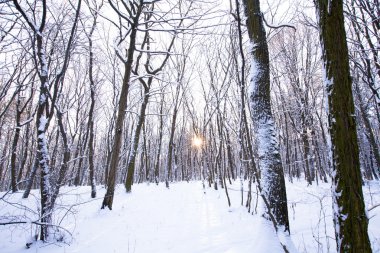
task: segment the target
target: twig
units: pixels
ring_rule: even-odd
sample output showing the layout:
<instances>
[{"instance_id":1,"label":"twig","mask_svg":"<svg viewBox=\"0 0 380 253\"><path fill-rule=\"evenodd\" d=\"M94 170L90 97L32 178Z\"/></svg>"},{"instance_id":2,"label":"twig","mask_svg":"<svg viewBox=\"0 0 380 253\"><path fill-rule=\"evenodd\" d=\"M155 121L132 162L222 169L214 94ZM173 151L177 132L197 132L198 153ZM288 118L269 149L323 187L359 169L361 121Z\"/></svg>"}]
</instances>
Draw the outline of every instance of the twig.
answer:
<instances>
[{"instance_id":1,"label":"twig","mask_svg":"<svg viewBox=\"0 0 380 253\"><path fill-rule=\"evenodd\" d=\"M296 32L296 27L292 25L288 24L277 25L269 24L268 23L265 18L263 14L263 13L258 14L261 16L263 20L267 27L268 26L270 28L276 29L283 28L291 28L295 30Z\"/></svg>"},{"instance_id":2,"label":"twig","mask_svg":"<svg viewBox=\"0 0 380 253\"><path fill-rule=\"evenodd\" d=\"M377 204L369 208L368 207L368 211L371 211L380 206L380 202L379 204Z\"/></svg>"}]
</instances>

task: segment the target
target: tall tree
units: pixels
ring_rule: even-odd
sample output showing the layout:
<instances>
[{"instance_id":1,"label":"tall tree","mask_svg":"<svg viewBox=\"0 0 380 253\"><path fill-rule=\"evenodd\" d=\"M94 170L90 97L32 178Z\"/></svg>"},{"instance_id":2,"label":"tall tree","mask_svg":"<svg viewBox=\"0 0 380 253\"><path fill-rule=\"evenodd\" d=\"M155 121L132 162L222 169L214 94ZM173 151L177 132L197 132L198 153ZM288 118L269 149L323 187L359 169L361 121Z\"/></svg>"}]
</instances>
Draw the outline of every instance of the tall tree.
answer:
<instances>
[{"instance_id":1,"label":"tall tree","mask_svg":"<svg viewBox=\"0 0 380 253\"><path fill-rule=\"evenodd\" d=\"M333 173L333 185L332 189L334 214L335 232L338 252L371 252L371 248L368 236L368 219L365 213L365 207L363 199L362 186L357 138L355 114L352 92L352 81L350 76L346 35L344 24L343 9L343 0L337 0L331 1L327 0L314 0L319 20L320 38L322 46L322 51L325 68L325 83L328 95L329 125L332 147Z\"/></svg>"},{"instance_id":2,"label":"tall tree","mask_svg":"<svg viewBox=\"0 0 380 253\"><path fill-rule=\"evenodd\" d=\"M96 197L96 190L95 171L94 160L95 156L94 143L94 115L96 92L96 84L94 78L94 63L93 40L93 34L96 28L98 15L100 9L103 5L103 0L98 7L96 1L93 1L93 4L96 10L93 10L88 2L87 3L91 13L93 20L90 31L87 35L86 33L89 43L89 77L90 93L91 101L87 125L89 133L88 146L88 153L89 173L89 177L91 188L91 197L94 198Z\"/></svg>"},{"instance_id":3,"label":"tall tree","mask_svg":"<svg viewBox=\"0 0 380 253\"><path fill-rule=\"evenodd\" d=\"M115 126L113 149L111 156L107 181L107 190L101 208L107 207L112 210L113 201L117 171L123 136L123 125L125 117L125 112L127 104L127 99L129 91L131 74L132 72L137 36L137 30L141 13L142 13L144 5L144 0L130 2L129 6L126 1L122 1L124 7L129 16L123 14L120 9L116 7L112 0L109 0L110 5L122 20L128 24L129 28L127 32L130 39L126 59L122 56L118 55L123 62L124 66L124 74L120 96L118 104L118 109ZM120 40L122 41L124 36L121 36Z\"/></svg>"},{"instance_id":4,"label":"tall tree","mask_svg":"<svg viewBox=\"0 0 380 253\"><path fill-rule=\"evenodd\" d=\"M165 57L162 61L157 68L153 68L151 63L154 52L151 52L151 36L149 32L149 27L148 23L154 11L154 5L152 5L149 14L145 14L144 21L146 22L145 26L146 30L145 36L142 44L141 49L142 50L137 58L135 70L133 72L136 76L140 76L138 72L141 57L146 43L147 57L145 65L145 71L149 76L146 80L142 77L138 78L143 88L143 101L141 105L140 112L135 132L132 141L129 159L127 167L127 175L125 183L126 191L131 192L135 170L135 163L140 136L146 116L146 111L151 95L151 88L154 81L154 77L163 69L169 59L170 53L177 35L173 35ZM182 21L180 21L181 26ZM156 60L157 64L159 62Z\"/></svg>"},{"instance_id":5,"label":"tall tree","mask_svg":"<svg viewBox=\"0 0 380 253\"><path fill-rule=\"evenodd\" d=\"M251 75L251 93L249 93L252 112L252 119L257 128L256 133L258 149L258 166L261 171L261 193L267 203L267 210L273 220L276 227L283 226L284 231L289 231L289 225L286 193L284 176L276 133L276 129L271 109L269 57L266 35L264 24L263 15L260 10L260 4L259 0L243 0L245 11L248 33L251 43L251 67L252 71Z\"/></svg>"},{"instance_id":6,"label":"tall tree","mask_svg":"<svg viewBox=\"0 0 380 253\"><path fill-rule=\"evenodd\" d=\"M39 19L35 17L31 18L28 12L29 8L23 8L17 0L13 0L13 4L22 17L27 26L31 31L31 33L35 39L34 57L35 64L35 70L40 79L40 87L39 100L36 113L37 143L37 154L39 166L41 170L40 176L41 176L40 186L41 196L41 226L40 239L44 241L49 240L52 220L52 212L54 207L54 203L59 193L59 188L63 180L66 170L68 161L70 157L68 147L66 147L66 153L59 172L59 176L55 183L55 189L52 188L50 159L48 149L47 129L54 111L53 107L57 108L55 102L59 91L58 87L62 87L71 54L71 50L76 29L76 25L79 17L81 0L78 1L75 16L68 41L63 45L65 46L62 64L59 68L54 78L49 77L50 66L46 48L46 40L47 14L48 8L46 0L43 0L40 7L35 3L33 12L40 11L41 15ZM62 125L61 117L62 113L58 110L57 114L59 124ZM54 94L49 93L54 83ZM49 109L49 99L51 99L51 104L52 108Z\"/></svg>"},{"instance_id":7,"label":"tall tree","mask_svg":"<svg viewBox=\"0 0 380 253\"><path fill-rule=\"evenodd\" d=\"M15 124L15 128L11 151L12 151L10 164L11 170L11 184L12 192L18 192L18 187L19 181L18 179L16 162L18 155L17 148L20 137L21 131L21 127L27 123L28 123L32 120L27 120L26 123L22 123L21 120L23 115L22 115L25 110L27 106L31 101L33 97L33 91L23 104L22 102L24 94L22 94L26 88L24 83L28 81L33 81L36 76L34 71L27 73L26 77L22 78L18 77L16 81L17 83L17 96L16 105L15 112L16 110L15 120L16 120ZM28 76L34 72L32 79L28 80ZM23 158L19 158L20 160Z\"/></svg>"},{"instance_id":8,"label":"tall tree","mask_svg":"<svg viewBox=\"0 0 380 253\"><path fill-rule=\"evenodd\" d=\"M46 22L46 13L47 9L46 5L46 1L42 1L42 14L40 24L39 26L32 20L29 17L16 0L13 1L16 8L20 13L36 38L36 44L37 60L39 68L38 73L40 80L40 89L39 100L36 117L37 133L38 144L37 149L39 164L41 171L41 222L45 224L51 224L51 218L50 199L51 195L50 184L50 172L49 159L46 135L48 117L47 119L46 111L48 105L47 100L49 96L48 68L44 45L44 39L43 35ZM40 236L41 240L47 240L49 233L49 225L41 225L41 232Z\"/></svg>"}]
</instances>

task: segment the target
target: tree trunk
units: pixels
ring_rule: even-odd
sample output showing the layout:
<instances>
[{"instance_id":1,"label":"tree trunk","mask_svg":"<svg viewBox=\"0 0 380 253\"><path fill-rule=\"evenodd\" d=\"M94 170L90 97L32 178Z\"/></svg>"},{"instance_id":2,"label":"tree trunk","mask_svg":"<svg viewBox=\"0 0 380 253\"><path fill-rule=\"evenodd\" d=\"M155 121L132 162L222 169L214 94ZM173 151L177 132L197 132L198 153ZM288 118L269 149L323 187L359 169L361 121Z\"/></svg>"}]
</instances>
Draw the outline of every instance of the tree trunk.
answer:
<instances>
[{"instance_id":1,"label":"tree trunk","mask_svg":"<svg viewBox=\"0 0 380 253\"><path fill-rule=\"evenodd\" d=\"M113 146L107 180L107 191L104 198L101 209L107 207L112 210L113 199L114 195L116 176L118 167L120 151L123 137L123 125L125 116L125 112L127 104L127 99L129 91L130 83L130 78L132 70L134 52L135 52L136 41L137 33L137 26L140 15L142 11L142 5L139 5L136 10L136 14L133 18L133 23L131 27L130 41L128 51L127 60L124 64L125 68L123 81L118 108L118 112L115 125L114 143Z\"/></svg>"},{"instance_id":2,"label":"tree trunk","mask_svg":"<svg viewBox=\"0 0 380 253\"><path fill-rule=\"evenodd\" d=\"M96 183L95 179L94 154L94 118L95 98L96 94L95 89L95 84L93 76L93 69L94 61L93 44L92 35L96 28L97 18L98 12L95 12L92 27L90 32L88 36L89 42L89 70L90 92L91 102L90 107L87 126L89 131L88 150L89 175L89 177L91 188L91 198L96 198Z\"/></svg>"},{"instance_id":3,"label":"tree trunk","mask_svg":"<svg viewBox=\"0 0 380 253\"><path fill-rule=\"evenodd\" d=\"M138 148L141 131L145 120L145 114L146 110L149 100L149 89L144 89L144 97L142 105L141 105L139 117L134 136L132 140L131 149L130 151L129 158L127 166L127 176L125 184L126 190L127 192L131 192L131 190L134 178L135 168L135 162L137 154L137 150ZM151 83L153 78L149 78L148 82ZM148 84L149 86L150 88L150 84Z\"/></svg>"},{"instance_id":4,"label":"tree trunk","mask_svg":"<svg viewBox=\"0 0 380 253\"><path fill-rule=\"evenodd\" d=\"M159 180L159 172L160 160L162 144L163 130L163 108L164 98L163 94L161 99L160 106L159 124L159 128L158 145L154 171L155 182L158 186Z\"/></svg>"},{"instance_id":5,"label":"tree trunk","mask_svg":"<svg viewBox=\"0 0 380 253\"><path fill-rule=\"evenodd\" d=\"M177 104L176 105L174 109L171 125L170 135L168 147L168 155L166 169L166 174L167 172L166 179L166 187L169 188L169 182L173 181L172 180L172 159L173 151L174 139L174 135L176 127L176 120L178 111Z\"/></svg>"},{"instance_id":6,"label":"tree trunk","mask_svg":"<svg viewBox=\"0 0 380 253\"><path fill-rule=\"evenodd\" d=\"M289 225L286 193L284 176L276 133L276 130L273 117L271 110L270 89L269 56L265 32L259 0L244 0L245 12L247 19L247 27L252 46L252 60L251 64L252 72L250 101L252 110L252 119L257 128L258 148L259 157L258 162L261 173L261 193L266 199L271 210L266 211L271 212L275 221L272 221L278 226L283 226L284 231L289 231Z\"/></svg>"},{"instance_id":7,"label":"tree trunk","mask_svg":"<svg viewBox=\"0 0 380 253\"><path fill-rule=\"evenodd\" d=\"M363 121L365 129L368 132L366 133L370 146L370 148L373 152L373 154L375 158L378 169L379 168L377 172L378 174L380 171L380 154L378 146L376 142L375 134L374 134L369 118L369 116L365 108L363 98L361 92L357 86L356 84L356 90L358 98L359 105L358 105Z\"/></svg>"},{"instance_id":8,"label":"tree trunk","mask_svg":"<svg viewBox=\"0 0 380 253\"><path fill-rule=\"evenodd\" d=\"M39 161L37 157L35 157L34 160L34 162L32 166L31 172L27 181L26 188L23 194L23 197L21 198L28 198L29 195L33 185L34 179L36 175L39 163Z\"/></svg>"},{"instance_id":9,"label":"tree trunk","mask_svg":"<svg viewBox=\"0 0 380 253\"><path fill-rule=\"evenodd\" d=\"M348 53L344 23L343 10L343 0L337 0L331 1L327 0L314 0L319 18L320 37L325 68L325 80L328 97L329 115L329 126L331 135L333 168L333 185L332 189L334 214L335 232L338 252L371 252L371 247L367 232L368 226L368 219L366 216L362 190L362 183L359 160L355 115L348 58Z\"/></svg>"},{"instance_id":10,"label":"tree trunk","mask_svg":"<svg viewBox=\"0 0 380 253\"><path fill-rule=\"evenodd\" d=\"M17 151L18 142L20 135L21 127L20 122L21 118L20 103L20 94L18 94L18 96L16 108L16 123L15 132L11 149L11 188L13 193L18 191L17 180L17 166L16 168Z\"/></svg>"},{"instance_id":11,"label":"tree trunk","mask_svg":"<svg viewBox=\"0 0 380 253\"><path fill-rule=\"evenodd\" d=\"M29 144L30 138L29 139L30 129L30 124L27 124L25 134L24 132L24 137L25 141L23 151L24 151L21 159L22 159L19 170L17 180L18 182L22 180L22 178L25 166L27 161L28 155ZM31 114L32 113L29 113L28 118L30 118ZM23 187L25 187L25 185L23 182ZM31 104L32 106L32 103Z\"/></svg>"},{"instance_id":12,"label":"tree trunk","mask_svg":"<svg viewBox=\"0 0 380 253\"><path fill-rule=\"evenodd\" d=\"M51 199L50 208L53 209L55 202L55 201L59 194L60 187L63 185L65 177L67 173L68 168L68 164L70 160L71 156L70 147L68 141L66 130L64 129L63 120L63 113L59 111L57 113L57 119L63 143L63 158L60 167L59 166L58 178L55 184L55 186L51 193Z\"/></svg>"}]
</instances>

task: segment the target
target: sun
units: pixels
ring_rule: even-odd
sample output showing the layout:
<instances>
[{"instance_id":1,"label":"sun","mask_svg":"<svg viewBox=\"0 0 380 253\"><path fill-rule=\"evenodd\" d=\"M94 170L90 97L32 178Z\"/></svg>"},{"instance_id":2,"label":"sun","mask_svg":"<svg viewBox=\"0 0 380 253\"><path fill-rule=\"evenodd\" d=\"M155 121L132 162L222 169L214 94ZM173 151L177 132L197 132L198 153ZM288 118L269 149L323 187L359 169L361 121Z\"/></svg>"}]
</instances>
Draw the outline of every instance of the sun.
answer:
<instances>
[{"instance_id":1,"label":"sun","mask_svg":"<svg viewBox=\"0 0 380 253\"><path fill-rule=\"evenodd\" d=\"M201 137L197 136L194 136L192 140L192 145L197 148L199 148L203 145L203 141Z\"/></svg>"}]
</instances>

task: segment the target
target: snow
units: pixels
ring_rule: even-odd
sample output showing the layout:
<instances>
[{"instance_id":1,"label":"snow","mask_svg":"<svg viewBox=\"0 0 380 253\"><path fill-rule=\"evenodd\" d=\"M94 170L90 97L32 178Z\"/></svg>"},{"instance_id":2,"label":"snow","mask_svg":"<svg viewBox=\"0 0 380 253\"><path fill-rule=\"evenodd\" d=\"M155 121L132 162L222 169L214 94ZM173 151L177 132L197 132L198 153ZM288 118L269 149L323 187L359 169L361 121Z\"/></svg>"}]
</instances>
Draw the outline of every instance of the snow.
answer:
<instances>
[{"instance_id":1,"label":"snow","mask_svg":"<svg viewBox=\"0 0 380 253\"><path fill-rule=\"evenodd\" d=\"M262 70L260 65L253 56L250 59L251 68L250 66L250 84L248 94L254 94L255 91L256 93L256 86L257 82L262 74ZM255 43L254 45L252 41L250 44L250 52L253 52L255 48Z\"/></svg>"},{"instance_id":2,"label":"snow","mask_svg":"<svg viewBox=\"0 0 380 253\"><path fill-rule=\"evenodd\" d=\"M266 117L259 118L256 122L257 128L256 135L259 159L258 160L259 167L261 171L262 176L261 181L261 185L266 196L269 196L269 192L273 186L273 180L277 180L277 178L271 170L271 165L273 168L273 164L280 163L282 162L277 159L275 161L274 155L278 154L279 149L278 144L275 133L275 124L272 117L270 115L266 115Z\"/></svg>"},{"instance_id":3,"label":"snow","mask_svg":"<svg viewBox=\"0 0 380 253\"><path fill-rule=\"evenodd\" d=\"M331 183L324 183L317 185L308 186L306 181L287 183L287 191L289 215L291 234L292 239L299 252L336 252L336 245L333 219ZM376 208L379 210L374 209L370 212L369 229L369 234L372 245L373 252L380 252L380 217L377 216L380 214L380 208ZM363 189L367 209L380 202L380 182L367 182Z\"/></svg>"},{"instance_id":4,"label":"snow","mask_svg":"<svg viewBox=\"0 0 380 253\"><path fill-rule=\"evenodd\" d=\"M45 116L41 116L40 119L40 124L38 128L39 131L44 131L46 127L46 125L48 121L46 117ZM44 134L40 134L42 135L38 137L42 139L43 137L44 139ZM41 94L41 97L45 95Z\"/></svg>"},{"instance_id":5,"label":"snow","mask_svg":"<svg viewBox=\"0 0 380 253\"><path fill-rule=\"evenodd\" d=\"M54 222L57 224L64 216L60 225L72 233L72 237L67 235L63 237L66 243L44 244L40 242L32 244L30 249L26 249L25 245L33 237L36 227L30 224L38 215L25 210L21 210L0 200L0 223L8 215L23 215L23 219L29 220L29 225L0 226L0 252L5 253L37 252L42 253L60 253L89 252L93 253L116 252L192 252L235 252L239 253L250 252L268 252L275 253L283 251L280 241L293 246L289 252L336 252L332 216L330 183L308 186L306 180L287 184L287 189L291 237L282 234L276 235L271 223L261 216L262 203L259 202L258 214L250 214L245 207L240 206L240 183L238 179L233 185L228 185L232 206L228 207L224 189L215 190L207 187L204 193L201 181L173 183L168 190L165 185L145 184L134 185L132 194L126 194L123 185L118 185L116 189L113 210L100 209L102 198L90 199L91 187L61 187L62 194L57 200ZM374 252L380 252L380 206L369 211L370 222L369 232ZM363 188L366 198L367 208L373 207L380 202L380 182L372 182ZM22 193L10 194L4 198L9 202L23 204L34 210L37 210L39 192L35 189L29 199L22 199ZM98 196L104 196L105 188L98 186ZM252 208L256 203L256 194L253 193ZM248 189L245 181L244 190Z\"/></svg>"}]
</instances>

